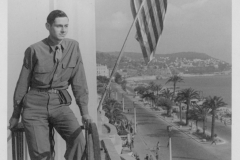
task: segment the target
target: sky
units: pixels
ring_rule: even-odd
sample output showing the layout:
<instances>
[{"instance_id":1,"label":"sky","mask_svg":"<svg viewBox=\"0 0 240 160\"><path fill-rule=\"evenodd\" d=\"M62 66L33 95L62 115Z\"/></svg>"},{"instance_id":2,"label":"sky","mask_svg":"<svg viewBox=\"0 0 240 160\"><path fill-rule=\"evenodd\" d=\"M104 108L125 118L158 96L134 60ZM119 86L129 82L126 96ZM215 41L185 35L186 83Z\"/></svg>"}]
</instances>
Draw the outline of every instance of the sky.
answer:
<instances>
[{"instance_id":1,"label":"sky","mask_svg":"<svg viewBox=\"0 0 240 160\"><path fill-rule=\"evenodd\" d=\"M225 61L231 63L232 44L231 43L232 38L231 33L232 28L231 13L232 15L231 6L232 8L231 0L168 0L168 6L164 22L164 28L157 47L156 54L164 54L180 52L196 52L205 53L211 56ZM112 51L120 51L132 23L133 19L130 8L130 0L97 0L95 6L96 4L96 39L97 51L107 52ZM140 45L135 39L136 30L134 25L127 40L125 51L136 52L141 52Z\"/></svg>"}]
</instances>

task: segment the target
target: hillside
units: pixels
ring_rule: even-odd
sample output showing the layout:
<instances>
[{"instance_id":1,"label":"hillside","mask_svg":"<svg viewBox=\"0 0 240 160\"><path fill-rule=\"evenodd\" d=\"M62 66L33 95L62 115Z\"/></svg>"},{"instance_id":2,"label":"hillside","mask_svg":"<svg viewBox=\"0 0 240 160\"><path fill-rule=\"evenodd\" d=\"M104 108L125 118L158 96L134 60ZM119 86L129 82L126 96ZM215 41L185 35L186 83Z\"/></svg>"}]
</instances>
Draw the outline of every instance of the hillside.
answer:
<instances>
[{"instance_id":1,"label":"hillside","mask_svg":"<svg viewBox=\"0 0 240 160\"><path fill-rule=\"evenodd\" d=\"M174 61L177 57L178 58L184 59L183 58L191 60L196 59L206 60L207 59L216 59L204 53L192 52L177 52L179 53L163 54L155 54L155 58L165 57L169 57L169 59L173 59ZM122 54L124 55L122 56L137 60L143 59L143 57L142 53L128 52L126 52ZM100 53L102 57L104 54L105 56L108 55L112 57L117 57L119 54L119 52L97 52L97 57L98 57Z\"/></svg>"},{"instance_id":2,"label":"hillside","mask_svg":"<svg viewBox=\"0 0 240 160\"><path fill-rule=\"evenodd\" d=\"M173 73L178 73L197 74L210 73L227 71L231 71L231 64L218 59L212 57L204 53L190 52L181 52L169 54L156 54L155 57L156 59L149 64L147 68L145 63L143 59L143 55L140 53L129 52L125 52L122 57L118 69L124 70L133 72L138 75L156 75L160 68L167 69L168 65ZM108 68L113 68L116 62L119 52L97 52L97 64L107 65Z\"/></svg>"},{"instance_id":3,"label":"hillside","mask_svg":"<svg viewBox=\"0 0 240 160\"><path fill-rule=\"evenodd\" d=\"M162 54L156 54L156 58L159 57L168 57L173 58L175 59L176 57L184 59L182 58L184 58L192 60L195 59L200 59L204 60L212 58L214 59L216 59L204 53L190 52L177 52L179 53L165 54L160 55Z\"/></svg>"}]
</instances>

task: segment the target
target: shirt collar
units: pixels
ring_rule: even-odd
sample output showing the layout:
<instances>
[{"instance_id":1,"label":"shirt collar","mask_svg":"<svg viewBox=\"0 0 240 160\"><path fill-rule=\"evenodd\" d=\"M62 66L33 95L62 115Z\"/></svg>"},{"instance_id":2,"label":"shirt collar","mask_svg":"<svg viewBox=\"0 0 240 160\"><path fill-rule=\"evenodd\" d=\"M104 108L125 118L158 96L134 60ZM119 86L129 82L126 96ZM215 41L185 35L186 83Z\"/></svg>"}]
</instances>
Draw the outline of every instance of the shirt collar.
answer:
<instances>
[{"instance_id":1,"label":"shirt collar","mask_svg":"<svg viewBox=\"0 0 240 160\"><path fill-rule=\"evenodd\" d=\"M55 51L55 49L57 45L54 45L50 38L49 37L46 39L48 44L52 51ZM60 44L63 51L65 48L65 40L63 39Z\"/></svg>"}]
</instances>

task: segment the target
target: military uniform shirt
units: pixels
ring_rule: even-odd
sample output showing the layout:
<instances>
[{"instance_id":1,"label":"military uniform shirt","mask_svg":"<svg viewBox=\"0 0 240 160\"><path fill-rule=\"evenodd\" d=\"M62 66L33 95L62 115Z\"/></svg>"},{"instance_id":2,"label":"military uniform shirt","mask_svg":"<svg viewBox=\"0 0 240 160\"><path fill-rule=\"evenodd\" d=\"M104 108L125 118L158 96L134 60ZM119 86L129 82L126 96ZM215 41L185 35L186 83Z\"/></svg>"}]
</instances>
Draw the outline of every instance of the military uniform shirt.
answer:
<instances>
[{"instance_id":1,"label":"military uniform shirt","mask_svg":"<svg viewBox=\"0 0 240 160\"><path fill-rule=\"evenodd\" d=\"M65 38L61 41L62 58L59 63L56 63L54 59L55 49L56 46L52 45L52 43L49 38L45 38L45 39L32 45L26 49L22 69L15 89L14 96L14 104L20 104L23 99L24 95L28 92L29 87L34 88L45 89L49 88L58 89L67 89L70 84L72 89L76 102L80 109L82 115L88 114L88 107L87 109L88 101L88 90L84 68L78 42L74 40ZM51 79L52 81L52 87L51 84Z\"/></svg>"}]
</instances>

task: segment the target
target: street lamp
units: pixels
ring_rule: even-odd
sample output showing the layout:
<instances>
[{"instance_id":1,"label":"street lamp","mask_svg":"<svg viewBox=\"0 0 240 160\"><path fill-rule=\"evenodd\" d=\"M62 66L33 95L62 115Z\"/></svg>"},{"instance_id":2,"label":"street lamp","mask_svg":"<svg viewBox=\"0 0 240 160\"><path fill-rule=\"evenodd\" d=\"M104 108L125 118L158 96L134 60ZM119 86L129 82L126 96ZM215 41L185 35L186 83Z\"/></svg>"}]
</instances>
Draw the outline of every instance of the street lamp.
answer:
<instances>
[{"instance_id":1,"label":"street lamp","mask_svg":"<svg viewBox=\"0 0 240 160\"><path fill-rule=\"evenodd\" d=\"M169 139L168 146L169 144L169 152L170 160L172 160L172 149L171 140L171 136L172 126L167 126L167 128Z\"/></svg>"},{"instance_id":2,"label":"street lamp","mask_svg":"<svg viewBox=\"0 0 240 160\"><path fill-rule=\"evenodd\" d=\"M118 100L117 90L116 89L115 95L115 99Z\"/></svg>"},{"instance_id":3,"label":"street lamp","mask_svg":"<svg viewBox=\"0 0 240 160\"><path fill-rule=\"evenodd\" d=\"M135 134L136 134L137 130L136 126L137 128L136 123L136 111L135 102L133 102L134 112L134 118L135 128L134 126L135 130Z\"/></svg>"},{"instance_id":4,"label":"street lamp","mask_svg":"<svg viewBox=\"0 0 240 160\"><path fill-rule=\"evenodd\" d=\"M122 93L122 107L124 113L124 98Z\"/></svg>"}]
</instances>

